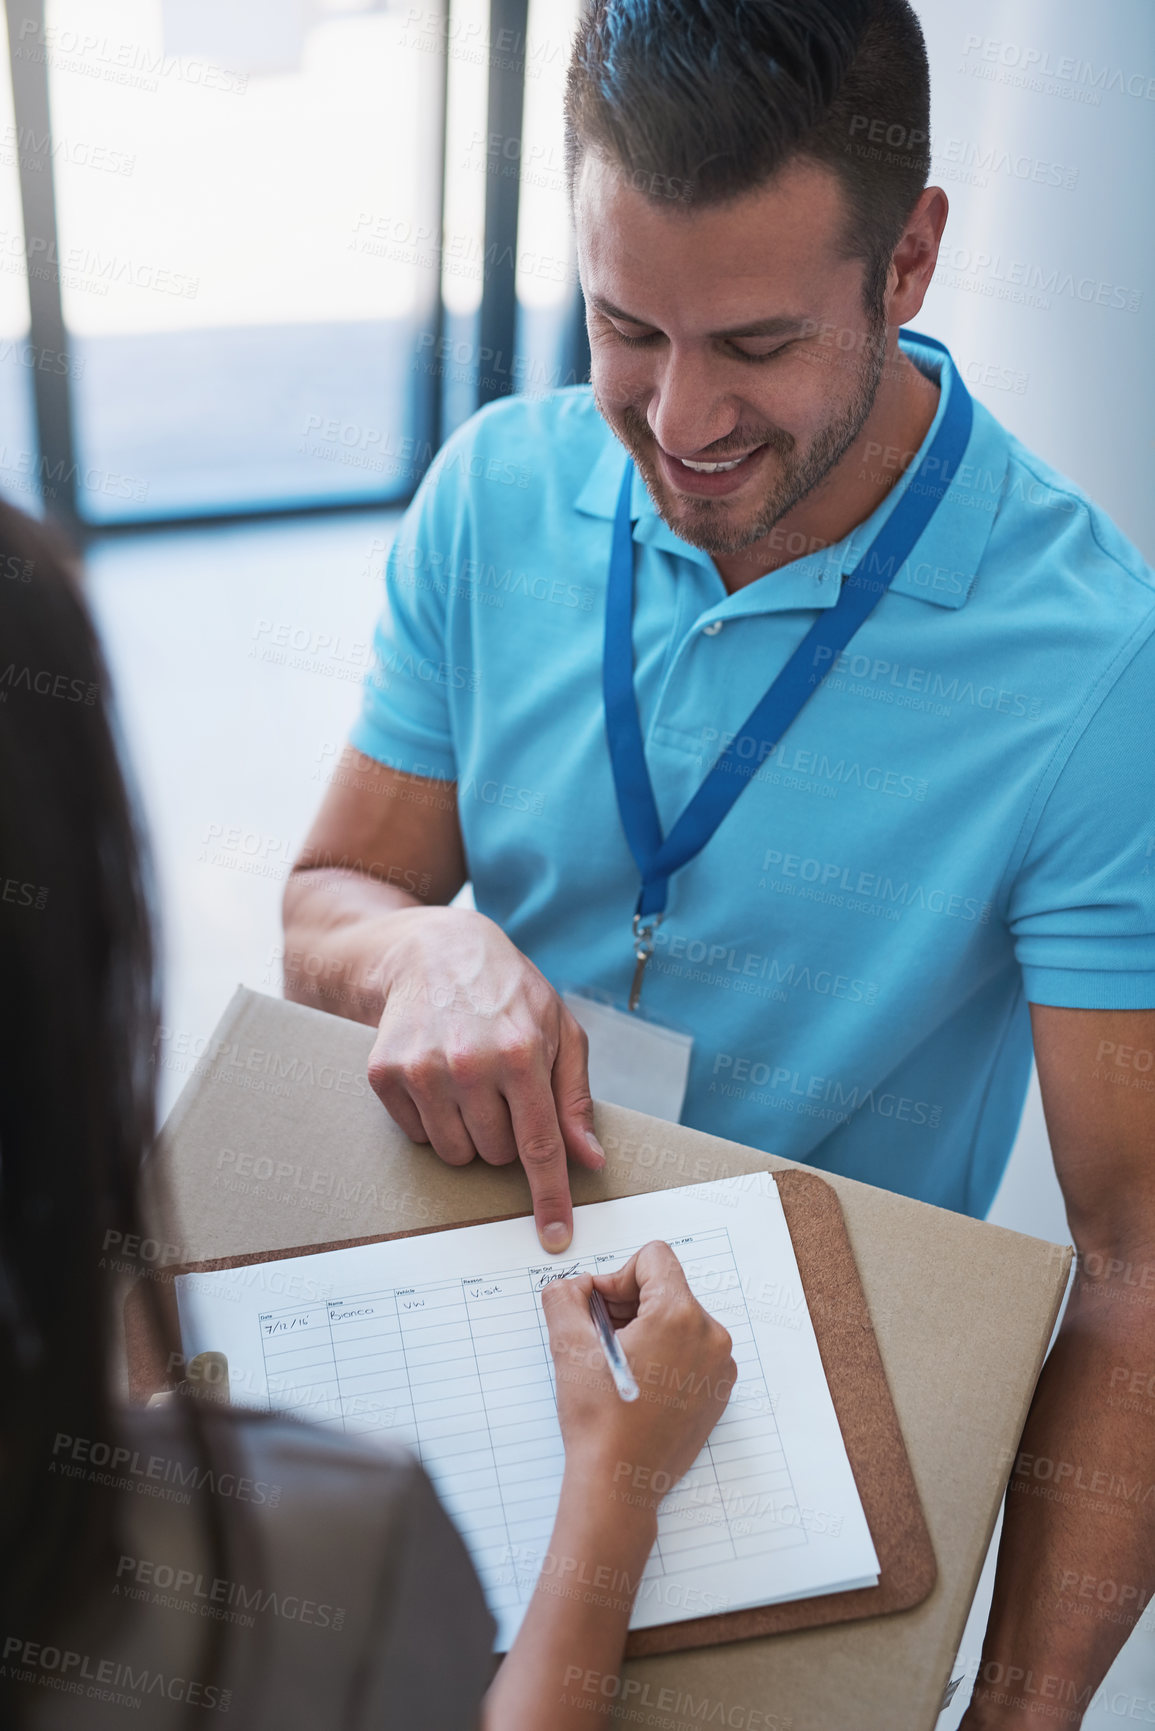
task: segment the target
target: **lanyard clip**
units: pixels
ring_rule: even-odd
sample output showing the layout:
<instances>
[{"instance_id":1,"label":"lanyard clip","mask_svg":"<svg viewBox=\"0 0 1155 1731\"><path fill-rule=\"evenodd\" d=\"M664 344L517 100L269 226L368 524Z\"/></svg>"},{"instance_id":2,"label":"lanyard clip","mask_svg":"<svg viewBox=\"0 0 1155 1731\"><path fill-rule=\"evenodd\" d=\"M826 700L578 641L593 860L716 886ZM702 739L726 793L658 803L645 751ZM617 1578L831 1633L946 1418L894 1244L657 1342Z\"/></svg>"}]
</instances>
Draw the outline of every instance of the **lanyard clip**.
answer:
<instances>
[{"instance_id":1,"label":"lanyard clip","mask_svg":"<svg viewBox=\"0 0 1155 1731\"><path fill-rule=\"evenodd\" d=\"M638 1009L645 966L655 951L653 934L663 917L660 911L644 918L637 912L633 917L632 926L635 945L636 965L627 1006L632 1013Z\"/></svg>"}]
</instances>

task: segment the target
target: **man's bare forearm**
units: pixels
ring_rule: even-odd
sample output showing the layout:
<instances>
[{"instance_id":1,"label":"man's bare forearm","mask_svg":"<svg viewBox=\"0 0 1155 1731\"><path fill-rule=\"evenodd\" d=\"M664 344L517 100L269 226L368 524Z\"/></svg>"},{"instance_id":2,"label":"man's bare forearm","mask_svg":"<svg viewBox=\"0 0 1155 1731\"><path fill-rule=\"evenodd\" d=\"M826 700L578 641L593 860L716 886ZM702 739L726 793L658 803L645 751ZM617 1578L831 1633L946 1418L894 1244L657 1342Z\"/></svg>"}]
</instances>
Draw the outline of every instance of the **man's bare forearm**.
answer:
<instances>
[{"instance_id":1,"label":"man's bare forearm","mask_svg":"<svg viewBox=\"0 0 1155 1731\"><path fill-rule=\"evenodd\" d=\"M383 966L391 922L398 913L425 905L420 897L400 885L379 880L357 871L335 867L294 870L288 881L284 901L284 995L291 1000L376 1026L383 1008Z\"/></svg>"},{"instance_id":2,"label":"man's bare forearm","mask_svg":"<svg viewBox=\"0 0 1155 1731\"><path fill-rule=\"evenodd\" d=\"M1044 1369L1011 1472L990 1621L972 1703L962 1731L1002 1731L1045 1724L1077 1727L1111 1664L1155 1588L1155 1252L1084 1255L1059 1336Z\"/></svg>"}]
</instances>

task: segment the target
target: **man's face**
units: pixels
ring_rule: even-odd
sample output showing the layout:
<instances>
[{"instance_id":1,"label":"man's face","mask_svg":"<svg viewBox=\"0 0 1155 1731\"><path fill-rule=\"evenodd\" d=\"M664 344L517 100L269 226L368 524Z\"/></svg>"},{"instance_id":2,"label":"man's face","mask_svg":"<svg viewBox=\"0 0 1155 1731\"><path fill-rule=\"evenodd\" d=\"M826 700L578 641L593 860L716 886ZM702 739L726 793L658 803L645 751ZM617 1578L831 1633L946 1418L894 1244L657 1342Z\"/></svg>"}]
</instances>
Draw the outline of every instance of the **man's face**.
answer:
<instances>
[{"instance_id":1,"label":"man's face","mask_svg":"<svg viewBox=\"0 0 1155 1731\"><path fill-rule=\"evenodd\" d=\"M631 187L618 169L587 153L574 190L580 274L588 307L594 395L601 413L633 457L660 515L682 539L712 554L735 554L761 540L798 501L816 489L855 440L871 410L886 363L887 329L883 313L871 318L862 304L863 261L838 254L846 216L840 184L832 173L809 163L791 163L768 184L722 207L666 208Z\"/></svg>"}]
</instances>

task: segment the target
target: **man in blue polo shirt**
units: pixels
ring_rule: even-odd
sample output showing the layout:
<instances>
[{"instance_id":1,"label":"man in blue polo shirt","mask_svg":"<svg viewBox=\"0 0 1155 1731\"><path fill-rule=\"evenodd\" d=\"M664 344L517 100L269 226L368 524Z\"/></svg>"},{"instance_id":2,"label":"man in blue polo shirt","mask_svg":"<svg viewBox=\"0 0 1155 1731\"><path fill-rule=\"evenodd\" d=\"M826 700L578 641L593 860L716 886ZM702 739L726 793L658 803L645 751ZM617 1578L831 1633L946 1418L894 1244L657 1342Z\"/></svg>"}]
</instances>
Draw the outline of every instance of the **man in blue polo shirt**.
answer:
<instances>
[{"instance_id":1,"label":"man in blue polo shirt","mask_svg":"<svg viewBox=\"0 0 1155 1731\"><path fill-rule=\"evenodd\" d=\"M1084 1266L1023 1441L1037 1457L1155 1477L1143 1422L1107 1404L1107 1372L1138 1375L1155 1363L1155 1306L1110 1303L1118 1280L1155 1259L1155 756L1149 745L1155 659L1153 575L1100 510L973 403L945 350L911 331L934 270L948 203L928 178L928 91L924 45L907 0L688 8L672 0L597 0L579 30L566 98L575 219L591 341L593 387L491 405L446 443L405 518L387 562L388 605L361 716L286 894L287 991L379 1026L369 1076L395 1121L449 1163L523 1161L544 1245L564 1249L572 1229L566 1159L597 1167L586 1044L653 1108L696 1127L979 1216L989 1207L1014 1138L1034 1046L1058 1173ZM1101 1578L1153 1587L1155 1496L1120 1519L1013 1498L985 1663L996 1667L968 1710L967 1730L1034 1722L997 1680L1015 1666L1066 1678L1083 1707L1128 1628L1082 1618L1059 1582ZM468 878L477 910L448 905ZM868 148L878 123L894 149Z\"/></svg>"},{"instance_id":2,"label":"man in blue polo shirt","mask_svg":"<svg viewBox=\"0 0 1155 1731\"><path fill-rule=\"evenodd\" d=\"M1098 512L975 405L970 439L941 502L886 593L777 743L741 734L749 710L897 506L918 462L912 461L870 515L837 540L730 592L715 560L670 531L635 473L630 504L638 568L633 623L636 695L660 814L668 830L728 743L743 792L705 849L675 877L640 997L645 1014L694 1037L681 1122L969 1213L986 1213L1014 1138L1032 1056L1027 1002L1124 1009L1155 1000L1155 941L1142 928L1145 776L1109 770L1149 691L1154 597L1141 561ZM624 1002L635 967L631 922L640 880L618 812L600 691L609 533L625 459L586 389L504 401L475 418L444 450L394 543L389 562L390 611L352 745L375 763L456 789L456 812L477 906L556 989ZM903 333L900 351L941 388L920 452L930 447L958 382L942 354ZM502 458L530 484L453 485L452 476L483 473ZM483 968L469 986L485 1005L501 996ZM446 929L470 931L476 917L454 911ZM382 1040L382 1057L403 1061L398 1042Z\"/></svg>"}]
</instances>

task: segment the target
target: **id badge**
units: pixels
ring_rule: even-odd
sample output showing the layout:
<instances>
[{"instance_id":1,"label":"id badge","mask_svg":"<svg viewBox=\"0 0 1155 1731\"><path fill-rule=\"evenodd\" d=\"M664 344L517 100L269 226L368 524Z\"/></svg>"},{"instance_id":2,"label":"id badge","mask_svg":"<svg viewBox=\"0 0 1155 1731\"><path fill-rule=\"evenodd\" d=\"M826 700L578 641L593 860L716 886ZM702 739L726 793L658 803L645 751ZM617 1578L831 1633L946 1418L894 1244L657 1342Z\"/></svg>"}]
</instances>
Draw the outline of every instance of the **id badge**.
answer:
<instances>
[{"instance_id":1,"label":"id badge","mask_svg":"<svg viewBox=\"0 0 1155 1731\"><path fill-rule=\"evenodd\" d=\"M642 1112L670 1122L679 1122L686 1091L694 1038L638 1014L627 1012L573 990L562 992L563 1001L588 1035L590 1091L595 1098Z\"/></svg>"}]
</instances>

